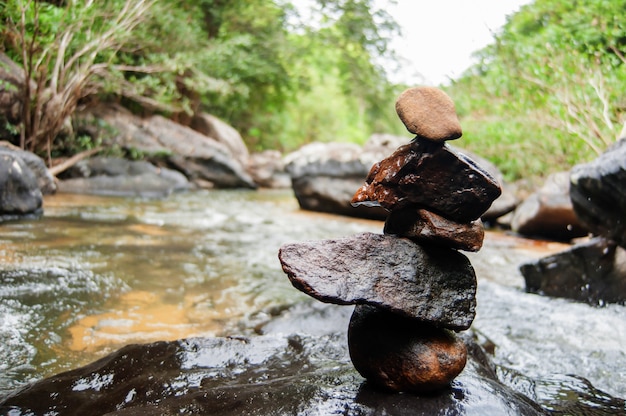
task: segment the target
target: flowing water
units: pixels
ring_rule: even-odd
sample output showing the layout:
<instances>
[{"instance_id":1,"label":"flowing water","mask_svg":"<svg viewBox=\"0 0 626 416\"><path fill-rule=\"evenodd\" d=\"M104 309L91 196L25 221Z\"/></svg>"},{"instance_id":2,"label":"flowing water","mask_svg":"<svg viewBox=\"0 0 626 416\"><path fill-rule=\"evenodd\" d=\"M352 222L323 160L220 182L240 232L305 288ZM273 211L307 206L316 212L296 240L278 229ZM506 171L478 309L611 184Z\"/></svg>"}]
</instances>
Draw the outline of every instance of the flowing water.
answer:
<instances>
[{"instance_id":1,"label":"flowing water","mask_svg":"<svg viewBox=\"0 0 626 416\"><path fill-rule=\"evenodd\" d=\"M235 324L258 310L292 304L309 298L292 288L277 259L278 248L286 242L341 237L365 231L381 232L383 223L300 211L290 191L204 191L178 194L163 200L156 200L60 195L46 197L44 216L41 220L0 224L0 396L28 382L90 362L128 344L232 332ZM523 280L517 268L519 263L564 249L562 244L524 240L497 233L488 233L482 252L469 254L479 279L477 316L472 328L493 351L502 378L540 402L543 394L553 397L565 383L570 386L590 380L594 387L616 397L626 398L626 307L617 305L596 306L524 293Z\"/></svg>"}]
</instances>

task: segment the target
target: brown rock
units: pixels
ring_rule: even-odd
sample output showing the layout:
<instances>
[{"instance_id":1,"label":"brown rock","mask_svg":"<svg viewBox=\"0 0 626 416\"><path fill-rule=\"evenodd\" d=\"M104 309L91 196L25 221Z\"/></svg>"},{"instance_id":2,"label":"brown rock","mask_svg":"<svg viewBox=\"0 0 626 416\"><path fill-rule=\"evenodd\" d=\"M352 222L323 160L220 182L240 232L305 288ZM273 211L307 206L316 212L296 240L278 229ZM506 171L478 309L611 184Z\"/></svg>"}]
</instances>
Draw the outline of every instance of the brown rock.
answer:
<instances>
[{"instance_id":1,"label":"brown rock","mask_svg":"<svg viewBox=\"0 0 626 416\"><path fill-rule=\"evenodd\" d=\"M357 305L351 319L348 331L348 341L350 356L354 366L360 374L373 384L379 387L390 390L422 393L435 391L446 387L464 369L467 358L467 349L463 341L451 331L434 327L369 305Z\"/></svg>"},{"instance_id":2,"label":"brown rock","mask_svg":"<svg viewBox=\"0 0 626 416\"><path fill-rule=\"evenodd\" d=\"M458 330L469 329L475 315L476 278L474 270L466 256L455 250L440 246L421 246L410 240L389 235L362 233L355 236L332 240L313 241L285 244L280 248L279 255L283 270L296 288L321 301L338 304L368 304L387 309L401 315L428 322L433 325Z\"/></svg>"},{"instance_id":3,"label":"brown rock","mask_svg":"<svg viewBox=\"0 0 626 416\"><path fill-rule=\"evenodd\" d=\"M467 156L456 152L444 144L436 143L417 138L409 144L400 147L390 156L374 165L366 178L366 183L355 194L351 202L355 204L380 205L389 210L397 209L410 205L417 205L461 223L468 222L478 219L501 193L500 187L496 180Z\"/></svg>"},{"instance_id":4,"label":"brown rock","mask_svg":"<svg viewBox=\"0 0 626 416\"><path fill-rule=\"evenodd\" d=\"M462 136L462 131L453 100L443 91L435 87L422 86L409 89L403 92L398 98L396 102L396 110L399 117L406 127L408 131L420 137L435 141L442 141L456 139Z\"/></svg>"},{"instance_id":5,"label":"brown rock","mask_svg":"<svg viewBox=\"0 0 626 416\"><path fill-rule=\"evenodd\" d=\"M418 242L430 242L456 249L475 252L481 249L484 237L484 228L480 219L467 223L459 223L424 209L414 208L406 208L392 211L387 217L384 228L384 233L408 238Z\"/></svg>"}]
</instances>

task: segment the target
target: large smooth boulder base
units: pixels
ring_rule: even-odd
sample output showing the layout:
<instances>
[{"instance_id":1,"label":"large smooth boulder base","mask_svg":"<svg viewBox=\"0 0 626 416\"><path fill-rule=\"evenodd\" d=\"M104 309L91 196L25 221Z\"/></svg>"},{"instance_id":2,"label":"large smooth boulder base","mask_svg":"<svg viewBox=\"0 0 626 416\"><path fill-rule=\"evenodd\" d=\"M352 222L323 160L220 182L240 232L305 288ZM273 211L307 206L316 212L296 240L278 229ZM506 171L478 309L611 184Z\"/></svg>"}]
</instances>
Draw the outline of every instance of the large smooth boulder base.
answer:
<instances>
[{"instance_id":1,"label":"large smooth boulder base","mask_svg":"<svg viewBox=\"0 0 626 416\"><path fill-rule=\"evenodd\" d=\"M351 360L357 371L370 382L385 389L400 392L428 393L439 390L447 386L464 369L467 358L467 349L463 341L452 332L448 330L434 327L412 319L399 316L390 312L368 305L357 305L353 313L348 330L348 343Z\"/></svg>"},{"instance_id":2,"label":"large smooth boulder base","mask_svg":"<svg viewBox=\"0 0 626 416\"><path fill-rule=\"evenodd\" d=\"M366 182L355 194L351 202L355 204L380 205L390 211L410 205L417 205L455 221L462 223L478 219L501 194L500 186L491 175L466 156L453 150L444 144L415 139L409 144L400 147L389 157L375 164L366 178Z\"/></svg>"},{"instance_id":3,"label":"large smooth boulder base","mask_svg":"<svg viewBox=\"0 0 626 416\"><path fill-rule=\"evenodd\" d=\"M457 223L426 210L415 208L406 208L392 211L386 219L383 233L408 238L417 242L422 242L436 244L460 250L475 252L481 249L484 238L484 228L480 219L467 223Z\"/></svg>"},{"instance_id":4,"label":"large smooth boulder base","mask_svg":"<svg viewBox=\"0 0 626 416\"><path fill-rule=\"evenodd\" d=\"M571 171L570 180L570 195L576 215L592 233L614 240L626 249L626 138L622 138L592 162L575 166Z\"/></svg>"},{"instance_id":5,"label":"large smooth boulder base","mask_svg":"<svg viewBox=\"0 0 626 416\"><path fill-rule=\"evenodd\" d=\"M476 275L467 257L455 250L444 247L425 247L406 239L393 236L370 233L364 233L346 238L285 244L279 251L279 258L285 273L296 288L320 301L338 304L368 304L392 311L398 314L428 322L436 326L459 330L469 329L475 315Z\"/></svg>"},{"instance_id":6,"label":"large smooth boulder base","mask_svg":"<svg viewBox=\"0 0 626 416\"><path fill-rule=\"evenodd\" d=\"M453 100L443 91L435 87L422 86L408 89L399 96L396 102L396 110L399 117L409 132L426 139L434 141L440 141L456 139L462 136L462 129L455 108Z\"/></svg>"}]
</instances>

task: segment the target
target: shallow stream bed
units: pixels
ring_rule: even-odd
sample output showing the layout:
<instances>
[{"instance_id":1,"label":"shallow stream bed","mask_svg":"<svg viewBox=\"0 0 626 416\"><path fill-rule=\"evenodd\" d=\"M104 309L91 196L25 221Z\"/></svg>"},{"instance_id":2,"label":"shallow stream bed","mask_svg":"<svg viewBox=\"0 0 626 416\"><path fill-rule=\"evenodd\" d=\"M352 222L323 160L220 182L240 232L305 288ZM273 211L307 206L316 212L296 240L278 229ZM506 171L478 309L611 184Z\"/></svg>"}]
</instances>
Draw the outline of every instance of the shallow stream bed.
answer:
<instances>
[{"instance_id":1,"label":"shallow stream bed","mask_svg":"<svg viewBox=\"0 0 626 416\"><path fill-rule=\"evenodd\" d=\"M297 303L309 298L292 288L277 259L278 248L285 242L340 237L366 231L381 232L383 223L301 211L289 191L205 191L173 195L165 200L128 199L66 195L47 196L42 220L0 224L0 397L23 384L88 363L127 344L234 333L238 323L261 310ZM472 328L486 345L491 345L502 375L523 392L523 376L543 380L545 394L557 394L561 379L571 374L588 380L597 388L614 397L626 398L626 307L617 305L596 306L524 293L519 263L564 249L562 244L527 240L488 231L483 250L469 256L479 279L477 316Z\"/></svg>"}]
</instances>

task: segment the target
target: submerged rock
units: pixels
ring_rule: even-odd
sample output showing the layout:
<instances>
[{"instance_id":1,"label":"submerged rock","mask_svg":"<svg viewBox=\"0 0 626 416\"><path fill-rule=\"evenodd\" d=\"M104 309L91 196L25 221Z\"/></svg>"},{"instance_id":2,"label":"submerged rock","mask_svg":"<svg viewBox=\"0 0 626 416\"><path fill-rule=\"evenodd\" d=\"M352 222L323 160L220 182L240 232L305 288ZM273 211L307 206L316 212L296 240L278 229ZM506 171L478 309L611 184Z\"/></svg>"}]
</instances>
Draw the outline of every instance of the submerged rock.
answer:
<instances>
[{"instance_id":1,"label":"submerged rock","mask_svg":"<svg viewBox=\"0 0 626 416\"><path fill-rule=\"evenodd\" d=\"M390 156L374 165L366 179L366 183L355 194L352 200L353 204L379 205L391 211L409 205L421 206L452 220L463 223L478 219L501 193L500 185L484 170L467 157L442 144L417 139L409 144L400 147Z\"/></svg>"},{"instance_id":2,"label":"submerged rock","mask_svg":"<svg viewBox=\"0 0 626 416\"><path fill-rule=\"evenodd\" d=\"M469 328L475 316L476 277L469 261L464 255L450 248L421 246L407 239L386 235L364 233L350 237L333 240L314 241L286 244L281 247L279 257L284 271L296 288L321 301L342 304L371 304L405 316L432 323L433 325L457 330Z\"/></svg>"},{"instance_id":3,"label":"submerged rock","mask_svg":"<svg viewBox=\"0 0 626 416\"><path fill-rule=\"evenodd\" d=\"M348 343L351 360L359 373L369 381L385 389L398 392L414 392L423 393L439 390L447 386L465 367L467 356L467 349L465 343L451 331L433 326L410 318L400 317L393 313L368 305L357 305L353 313L348 330Z\"/></svg>"}]
</instances>

